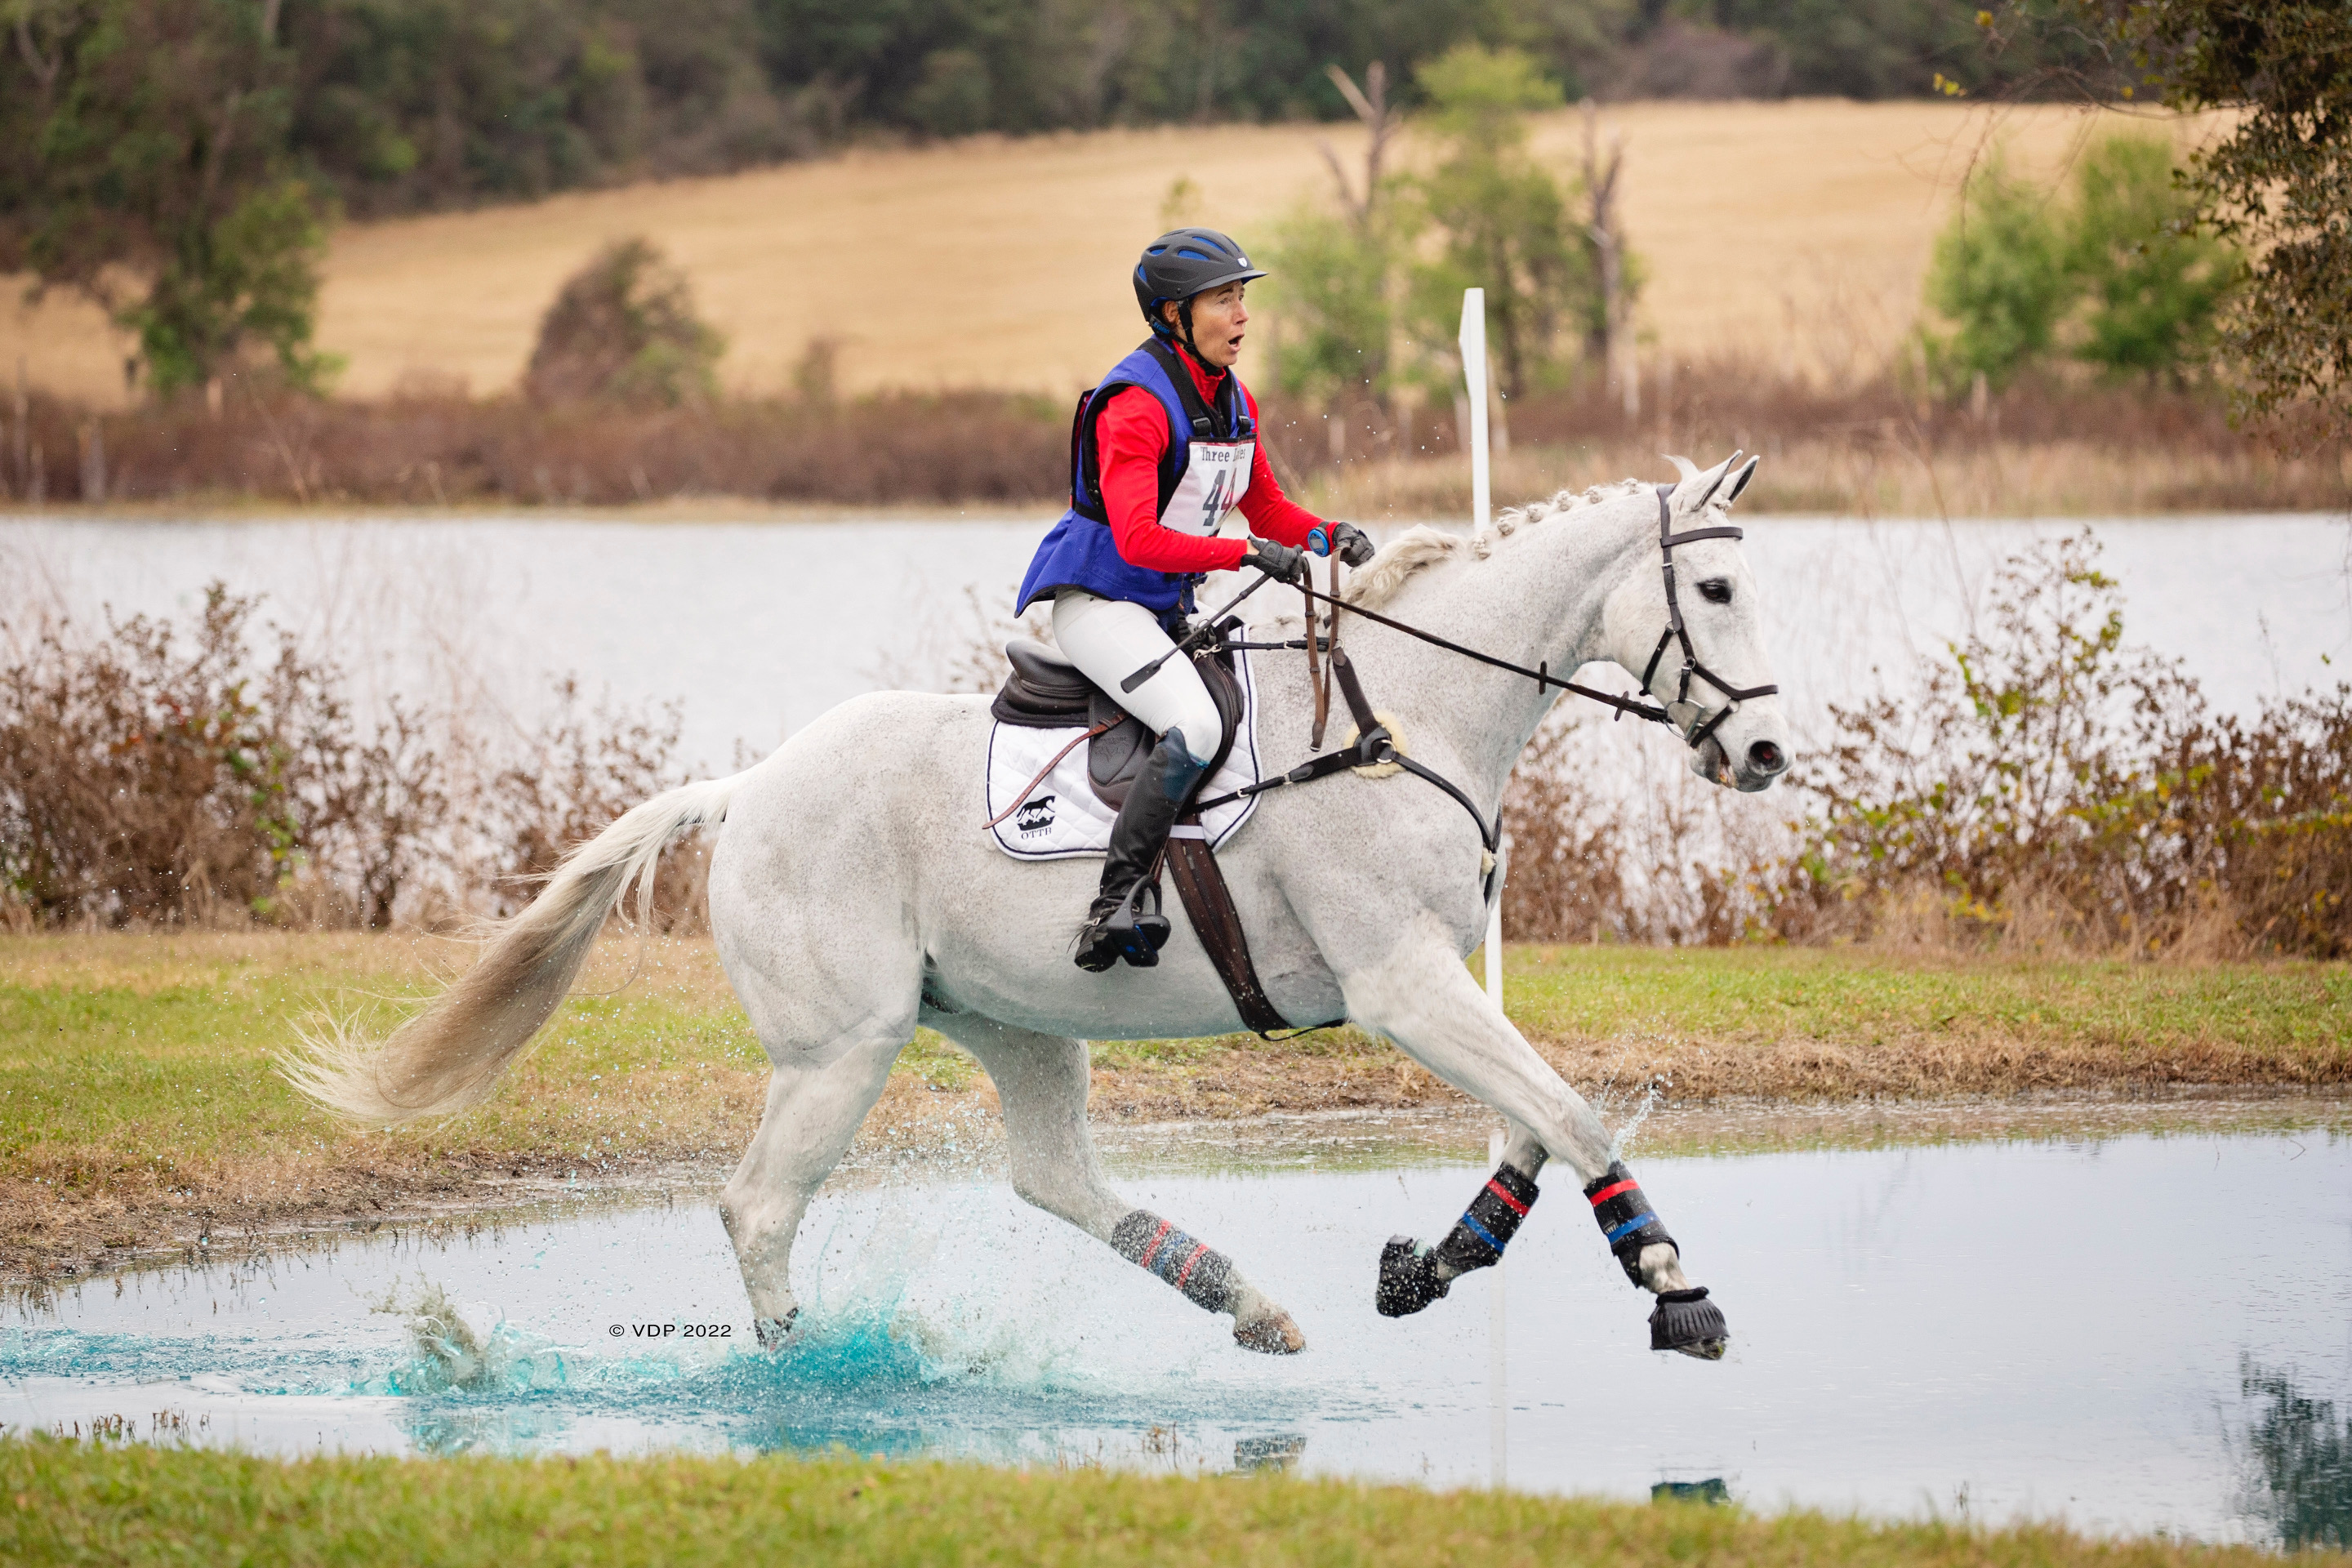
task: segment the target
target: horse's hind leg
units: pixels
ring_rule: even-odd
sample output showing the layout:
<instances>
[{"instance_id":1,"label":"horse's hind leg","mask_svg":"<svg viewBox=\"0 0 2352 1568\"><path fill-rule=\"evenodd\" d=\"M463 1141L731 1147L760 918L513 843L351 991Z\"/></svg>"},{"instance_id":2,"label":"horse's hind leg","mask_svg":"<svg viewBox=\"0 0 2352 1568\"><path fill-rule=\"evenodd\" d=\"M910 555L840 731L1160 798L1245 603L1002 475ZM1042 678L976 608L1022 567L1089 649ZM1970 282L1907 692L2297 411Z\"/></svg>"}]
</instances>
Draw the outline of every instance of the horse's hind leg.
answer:
<instances>
[{"instance_id":1,"label":"horse's hind leg","mask_svg":"<svg viewBox=\"0 0 2352 1568\"><path fill-rule=\"evenodd\" d=\"M969 1014L925 1014L924 1021L973 1052L995 1084L1005 1118L1013 1184L1022 1199L1076 1226L1155 1274L1206 1310L1233 1315L1236 1342L1256 1351L1290 1354L1304 1348L1303 1337L1289 1316L1244 1279L1227 1258L1121 1197L1103 1176L1085 1117L1089 1083L1087 1048L1083 1041L1014 1029Z\"/></svg>"},{"instance_id":2,"label":"horse's hind leg","mask_svg":"<svg viewBox=\"0 0 2352 1568\"><path fill-rule=\"evenodd\" d=\"M721 1196L720 1214L734 1247L753 1311L759 1343L772 1349L781 1345L799 1310L789 1280L790 1254L796 1232L814 1193L845 1153L856 1133L886 1086L890 1068L905 1041L884 1037L857 1044L820 1068L780 1064L773 1068L761 1122Z\"/></svg>"}]
</instances>

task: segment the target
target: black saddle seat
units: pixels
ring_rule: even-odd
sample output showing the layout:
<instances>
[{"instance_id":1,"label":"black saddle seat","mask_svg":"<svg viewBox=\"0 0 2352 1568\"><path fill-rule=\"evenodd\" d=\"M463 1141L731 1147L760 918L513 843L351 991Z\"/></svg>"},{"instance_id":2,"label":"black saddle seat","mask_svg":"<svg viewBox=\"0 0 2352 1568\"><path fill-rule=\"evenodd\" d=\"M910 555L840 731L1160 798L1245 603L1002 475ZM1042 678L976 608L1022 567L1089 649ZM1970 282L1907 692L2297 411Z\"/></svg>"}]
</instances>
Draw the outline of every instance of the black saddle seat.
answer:
<instances>
[{"instance_id":1,"label":"black saddle seat","mask_svg":"<svg viewBox=\"0 0 2352 1568\"><path fill-rule=\"evenodd\" d=\"M1054 729L1110 726L1089 742L1088 777L1096 795L1115 810L1121 805L1155 739L1142 722L1126 714L1116 698L1096 687L1055 647L1024 636L1007 642L1005 651L1012 670L990 709L997 721L1023 727ZM1190 655L1220 713L1223 725L1218 748L1203 777L1213 776L1232 748L1242 713L1243 699L1231 652L1219 637L1192 650Z\"/></svg>"}]
</instances>

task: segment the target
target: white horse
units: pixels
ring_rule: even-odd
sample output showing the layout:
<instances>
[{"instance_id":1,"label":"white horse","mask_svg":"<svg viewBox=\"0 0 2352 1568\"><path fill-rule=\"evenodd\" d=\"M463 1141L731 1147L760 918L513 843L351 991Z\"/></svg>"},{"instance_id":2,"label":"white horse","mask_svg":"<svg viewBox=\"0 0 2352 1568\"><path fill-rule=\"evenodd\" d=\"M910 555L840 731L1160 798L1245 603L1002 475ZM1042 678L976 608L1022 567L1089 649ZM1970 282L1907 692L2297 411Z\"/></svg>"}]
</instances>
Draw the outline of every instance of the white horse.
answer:
<instances>
[{"instance_id":1,"label":"white horse","mask_svg":"<svg viewBox=\"0 0 2352 1568\"><path fill-rule=\"evenodd\" d=\"M1104 1177L1087 1128L1088 1039L1196 1037L1241 1027L1234 1003L1183 921L1154 969L1078 970L1068 951L1097 873L1090 860L1023 863L1003 855L982 828L988 699L882 691L841 703L747 772L673 790L637 806L570 856L529 909L498 927L468 973L379 1043L333 1033L288 1065L298 1086L337 1112L374 1125L449 1114L479 1103L567 994L607 916L637 879L642 910L658 853L682 829L719 825L709 879L709 914L720 959L773 1065L763 1116L721 1202L762 1343L782 1343L798 1313L788 1267L797 1227L919 1025L954 1039L983 1065L1002 1099L1014 1190L1233 1320L1235 1340L1253 1350L1297 1351L1304 1340L1288 1315L1225 1258L1122 1198ZM1630 1277L1670 1304L1696 1300L1675 1247L1613 1156L1611 1132L1473 982L1464 963L1486 929L1483 837L1462 805L1418 777L1392 772L1273 790L1221 858L1267 995L1293 1021L1352 1020L1509 1121L1505 1167L1435 1251L1395 1242L1382 1262L1381 1310L1416 1310L1461 1271L1497 1258L1548 1159L1571 1167ZM1670 490L1632 481L1514 510L1475 539L1416 527L1385 547L1353 580L1351 602L1518 664L1559 671L1605 661L1642 674L1694 746L1694 770L1718 783L1759 791L1787 766L1778 700L1723 695L1769 682L1754 584L1731 530L1678 547L1670 557L1698 683L1654 654L1671 615L1660 531L1718 524L1752 468L1698 472L1678 458L1685 479ZM1366 689L1405 754L1454 782L1492 823L1513 766L1558 693L1349 616L1344 640ZM1258 654L1259 749L1278 768L1307 758L1311 704L1297 654ZM1652 1337L1658 1347L1721 1354L1722 1318L1706 1304Z\"/></svg>"}]
</instances>

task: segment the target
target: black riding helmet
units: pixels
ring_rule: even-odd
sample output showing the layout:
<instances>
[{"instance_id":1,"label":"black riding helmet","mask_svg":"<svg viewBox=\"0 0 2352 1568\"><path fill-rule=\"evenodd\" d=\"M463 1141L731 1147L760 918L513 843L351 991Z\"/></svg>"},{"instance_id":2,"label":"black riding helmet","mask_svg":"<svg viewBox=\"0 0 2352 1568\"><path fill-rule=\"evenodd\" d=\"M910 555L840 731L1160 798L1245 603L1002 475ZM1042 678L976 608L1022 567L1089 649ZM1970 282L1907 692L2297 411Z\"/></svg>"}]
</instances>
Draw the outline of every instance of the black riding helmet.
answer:
<instances>
[{"instance_id":1,"label":"black riding helmet","mask_svg":"<svg viewBox=\"0 0 2352 1568\"><path fill-rule=\"evenodd\" d=\"M1239 245L1228 236L1213 229L1192 227L1169 231L1146 247L1132 278L1139 306L1155 333L1169 331L1158 310L1163 302L1178 301L1182 341L1187 348L1197 350L1192 342L1190 301L1197 294L1234 282L1246 282L1267 275L1253 267Z\"/></svg>"}]
</instances>

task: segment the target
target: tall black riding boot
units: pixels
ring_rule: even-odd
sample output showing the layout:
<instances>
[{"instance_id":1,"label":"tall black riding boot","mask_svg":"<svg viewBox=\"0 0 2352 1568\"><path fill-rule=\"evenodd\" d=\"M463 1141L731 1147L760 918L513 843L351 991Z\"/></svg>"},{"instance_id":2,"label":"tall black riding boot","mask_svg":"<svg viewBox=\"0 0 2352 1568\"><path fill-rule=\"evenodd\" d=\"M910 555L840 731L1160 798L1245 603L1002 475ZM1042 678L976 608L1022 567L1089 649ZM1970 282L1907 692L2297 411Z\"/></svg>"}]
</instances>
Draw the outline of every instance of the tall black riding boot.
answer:
<instances>
[{"instance_id":1,"label":"tall black riding boot","mask_svg":"<svg viewBox=\"0 0 2352 1568\"><path fill-rule=\"evenodd\" d=\"M1172 826L1206 769L1190 754L1181 729L1171 729L1160 740L1141 768L1113 825L1100 887L1077 941L1075 961L1082 969L1100 973L1122 960L1138 968L1153 966L1171 928L1160 908L1159 887L1152 876Z\"/></svg>"}]
</instances>

